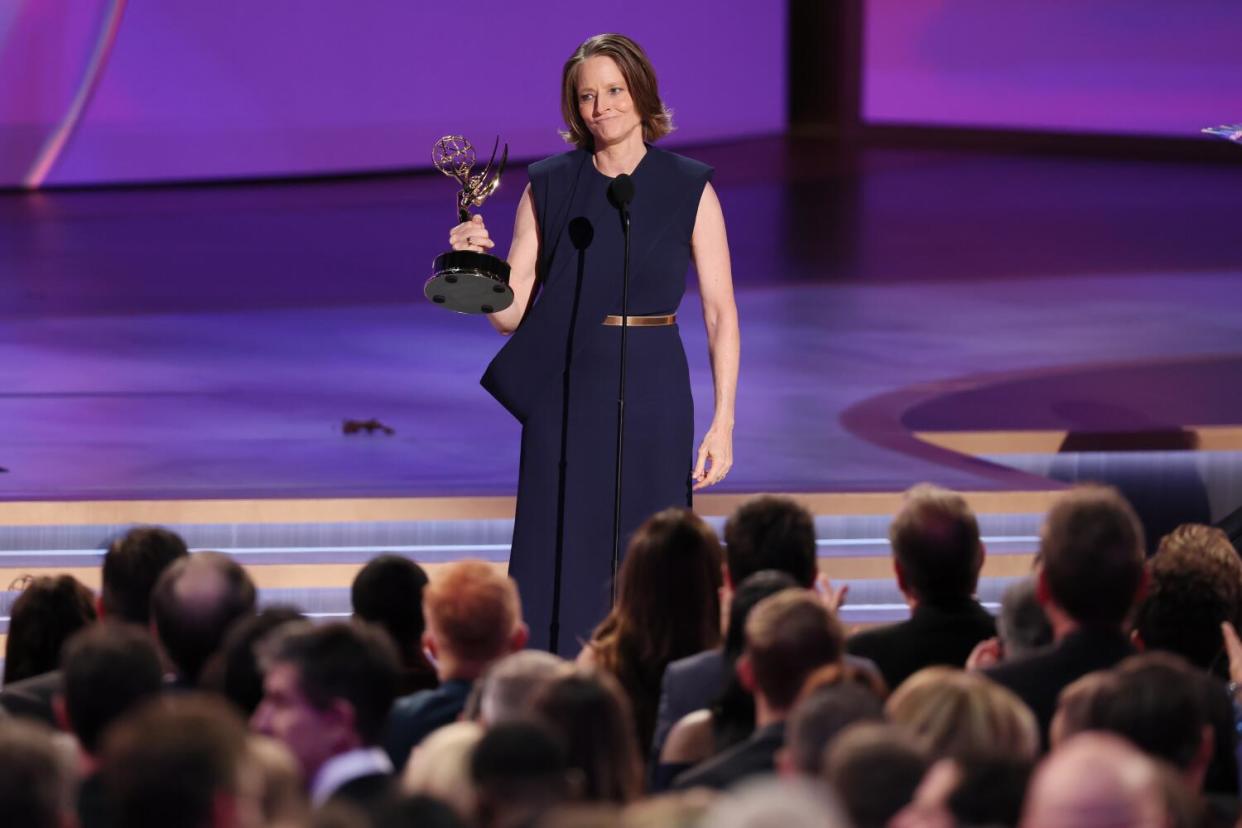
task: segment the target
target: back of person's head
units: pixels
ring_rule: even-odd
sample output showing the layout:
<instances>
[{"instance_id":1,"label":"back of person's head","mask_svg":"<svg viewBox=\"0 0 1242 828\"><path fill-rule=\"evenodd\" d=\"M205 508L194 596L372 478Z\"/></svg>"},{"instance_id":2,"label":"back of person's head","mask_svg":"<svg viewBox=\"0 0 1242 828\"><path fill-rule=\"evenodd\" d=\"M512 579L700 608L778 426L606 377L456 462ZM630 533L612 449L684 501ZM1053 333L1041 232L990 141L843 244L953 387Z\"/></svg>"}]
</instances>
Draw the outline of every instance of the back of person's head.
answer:
<instances>
[{"instance_id":1,"label":"back of person's head","mask_svg":"<svg viewBox=\"0 0 1242 828\"><path fill-rule=\"evenodd\" d=\"M253 613L256 600L256 589L249 575L235 560L219 552L200 552L178 559L165 570L156 583L151 600L152 617L158 639L183 682L190 684L196 683L203 668L219 647L229 629L239 618Z\"/></svg>"},{"instance_id":2,"label":"back of person's head","mask_svg":"<svg viewBox=\"0 0 1242 828\"><path fill-rule=\"evenodd\" d=\"M1005 660L1011 660L1021 658L1051 643L1053 636L1051 625L1038 599L1036 578L1025 577L1008 586L1002 595L1000 611L997 618L998 635L1002 643Z\"/></svg>"},{"instance_id":3,"label":"back of person's head","mask_svg":"<svg viewBox=\"0 0 1242 828\"><path fill-rule=\"evenodd\" d=\"M1057 708L1050 724L1049 737L1050 746L1054 749L1073 736L1090 729L1092 725L1092 710L1096 697L1105 692L1110 692L1116 681L1116 674L1110 670L1098 670L1080 677L1063 688L1059 693Z\"/></svg>"},{"instance_id":4,"label":"back of person's head","mask_svg":"<svg viewBox=\"0 0 1242 828\"><path fill-rule=\"evenodd\" d=\"M76 632L96 619L93 595L87 587L69 574L54 576L40 576L27 579L24 587L11 606L4 669L4 683L9 684L58 669L63 644Z\"/></svg>"},{"instance_id":5,"label":"back of person's head","mask_svg":"<svg viewBox=\"0 0 1242 828\"><path fill-rule=\"evenodd\" d=\"M286 624L307 620L300 610L290 606L275 605L266 607L254 615L244 615L231 626L219 648L202 671L200 685L204 688L221 694L236 706L239 712L247 718L254 712L263 696L263 674L259 661L257 649L263 638Z\"/></svg>"},{"instance_id":6,"label":"back of person's head","mask_svg":"<svg viewBox=\"0 0 1242 828\"><path fill-rule=\"evenodd\" d=\"M361 745L373 745L379 742L396 693L398 661L395 649L386 633L365 623L339 622L317 625L306 622L292 622L281 626L262 640L260 647L260 664L266 676L278 666L292 667L296 677L296 689L310 706L321 711L329 711L344 703L349 708L349 725ZM267 732L271 729L262 726L266 712L264 705L273 701L266 696L254 715L260 731Z\"/></svg>"},{"instance_id":7,"label":"back of person's head","mask_svg":"<svg viewBox=\"0 0 1242 828\"><path fill-rule=\"evenodd\" d=\"M605 672L579 670L552 680L541 689L533 700L532 709L559 737L566 749L568 766L581 774L582 782L581 797L587 801L627 803L640 793L642 767L630 705L623 691L614 678Z\"/></svg>"},{"instance_id":8,"label":"back of person's head","mask_svg":"<svg viewBox=\"0 0 1242 828\"><path fill-rule=\"evenodd\" d=\"M484 724L491 725L524 717L530 714L531 699L539 690L556 677L571 670L569 662L553 654L537 650L525 650L506 656L495 663L482 678L480 683L479 717Z\"/></svg>"},{"instance_id":9,"label":"back of person's head","mask_svg":"<svg viewBox=\"0 0 1242 828\"><path fill-rule=\"evenodd\" d=\"M727 657L733 660L743 651L745 643L745 625L750 613L759 602L768 597L784 590L801 587L789 574L778 570L762 570L748 576L736 586L730 605L724 644L724 651Z\"/></svg>"},{"instance_id":10,"label":"back of person's head","mask_svg":"<svg viewBox=\"0 0 1242 828\"><path fill-rule=\"evenodd\" d=\"M1138 608L1135 627L1145 647L1178 653L1200 668L1227 673L1220 626L1225 620L1242 629L1242 564L1227 535L1220 529L1198 524L1185 524L1162 539L1156 553L1147 563L1149 578L1147 593Z\"/></svg>"},{"instance_id":11,"label":"back of person's head","mask_svg":"<svg viewBox=\"0 0 1242 828\"><path fill-rule=\"evenodd\" d=\"M1041 535L1040 550L1042 588L1053 603L1084 627L1115 628L1121 625L1132 608L1144 578L1144 539L1142 527L1133 509L1115 488L1096 485L1076 486L1056 501L1047 515Z\"/></svg>"},{"instance_id":12,"label":"back of person's head","mask_svg":"<svg viewBox=\"0 0 1242 828\"><path fill-rule=\"evenodd\" d=\"M447 566L433 579L424 592L424 607L429 634L437 650L461 662L485 665L521 647L525 639L525 633L516 583L489 564L481 561L467 560Z\"/></svg>"},{"instance_id":13,"label":"back of person's head","mask_svg":"<svg viewBox=\"0 0 1242 828\"><path fill-rule=\"evenodd\" d=\"M470 763L473 752L485 731L483 726L476 722L460 721L442 727L432 732L414 748L402 773L401 788L406 794L434 797L450 806L462 822L474 823L477 806L477 793L470 774Z\"/></svg>"},{"instance_id":14,"label":"back of person's head","mask_svg":"<svg viewBox=\"0 0 1242 828\"><path fill-rule=\"evenodd\" d=\"M720 614L719 593L722 553L715 531L688 509L670 508L649 517L632 535L619 575L616 604L608 617L595 629L594 638L601 661L617 673L625 671L617 662L620 649L628 651L645 664L663 670L665 663L718 645L720 638Z\"/></svg>"},{"instance_id":15,"label":"back of person's head","mask_svg":"<svg viewBox=\"0 0 1242 828\"><path fill-rule=\"evenodd\" d=\"M800 697L790 714L785 733L785 754L789 769L810 777L819 777L825 750L842 731L856 723L884 721L883 702L870 688L853 681L843 681L836 684L822 686Z\"/></svg>"},{"instance_id":16,"label":"back of person's head","mask_svg":"<svg viewBox=\"0 0 1242 828\"><path fill-rule=\"evenodd\" d=\"M803 590L786 590L764 599L753 609L745 625L746 641L744 659L750 671L755 692L763 695L769 705L776 710L788 710L796 698L807 676L817 668L840 661L843 653L844 635L839 621L811 592Z\"/></svg>"},{"instance_id":17,"label":"back of person's head","mask_svg":"<svg viewBox=\"0 0 1242 828\"><path fill-rule=\"evenodd\" d=\"M694 824L716 828L846 828L851 822L837 801L823 785L809 780L759 776L735 786L717 798L700 822Z\"/></svg>"},{"instance_id":18,"label":"back of person's head","mask_svg":"<svg viewBox=\"0 0 1242 828\"><path fill-rule=\"evenodd\" d=\"M889 538L902 589L924 602L949 601L968 597L974 593L983 560L983 551L977 519L963 497L951 491L923 483L907 491L903 505L889 525Z\"/></svg>"},{"instance_id":19,"label":"back of person's head","mask_svg":"<svg viewBox=\"0 0 1242 828\"><path fill-rule=\"evenodd\" d=\"M422 639L425 628L423 609L423 596L429 577L419 564L401 555L386 554L373 558L358 572L351 586L351 601L355 617L380 626L391 635L399 653L421 653Z\"/></svg>"},{"instance_id":20,"label":"back of person's head","mask_svg":"<svg viewBox=\"0 0 1242 828\"><path fill-rule=\"evenodd\" d=\"M1083 733L1072 737L1045 758L1037 768L1028 787L1021 825L1025 828L1097 828L1104 826L1165 826L1169 824L1169 812L1158 765L1120 737L1103 733Z\"/></svg>"},{"instance_id":21,"label":"back of person's head","mask_svg":"<svg viewBox=\"0 0 1242 828\"><path fill-rule=\"evenodd\" d=\"M880 722L866 722L847 727L827 749L823 758L823 777L841 800L855 828L885 828L894 815L911 801L930 763L927 753L909 733L895 726Z\"/></svg>"},{"instance_id":22,"label":"back of person's head","mask_svg":"<svg viewBox=\"0 0 1242 828\"><path fill-rule=\"evenodd\" d=\"M724 530L727 564L731 583L737 585L753 574L762 570L778 570L789 574L801 587L810 588L817 578L817 553L814 521L809 511L791 498L767 495L748 500L727 519Z\"/></svg>"},{"instance_id":23,"label":"back of person's head","mask_svg":"<svg viewBox=\"0 0 1242 828\"><path fill-rule=\"evenodd\" d=\"M163 571L175 561L189 554L186 543L177 533L165 528L153 526L138 526L127 531L110 544L103 561L100 601L105 616L144 626L150 623L150 597L156 583Z\"/></svg>"},{"instance_id":24,"label":"back of person's head","mask_svg":"<svg viewBox=\"0 0 1242 828\"><path fill-rule=\"evenodd\" d=\"M949 667L929 667L917 672L904 681L887 700L886 711L889 720L911 732L934 758L966 758L998 752L1032 760L1038 755L1040 744L1038 727L1034 715L1022 700L1011 691L977 674Z\"/></svg>"},{"instance_id":25,"label":"back of person's head","mask_svg":"<svg viewBox=\"0 0 1242 828\"><path fill-rule=\"evenodd\" d=\"M73 764L55 746L52 731L32 722L15 720L0 720L0 823L23 828L59 828L73 824L74 805L72 792L75 784Z\"/></svg>"},{"instance_id":26,"label":"back of person's head","mask_svg":"<svg viewBox=\"0 0 1242 828\"><path fill-rule=\"evenodd\" d=\"M571 794L566 749L546 724L536 721L513 721L499 724L489 729L476 746L471 758L471 777L478 791L478 825L482 828L507 828L533 824L552 807L567 800Z\"/></svg>"},{"instance_id":27,"label":"back of person's head","mask_svg":"<svg viewBox=\"0 0 1242 828\"><path fill-rule=\"evenodd\" d=\"M1020 819L1028 783L1034 768L1033 758L1011 756L1000 753L957 758L952 761L956 771L956 779L952 789L946 792L945 805L958 826L1015 826Z\"/></svg>"},{"instance_id":28,"label":"back of person's head","mask_svg":"<svg viewBox=\"0 0 1242 828\"><path fill-rule=\"evenodd\" d=\"M1088 729L1109 731L1118 734L1152 757L1163 760L1194 777L1194 783L1199 786L1212 752L1210 717L1200 680L1211 681L1180 657L1171 653L1153 652L1130 657L1112 669L1113 679L1092 697L1088 713Z\"/></svg>"},{"instance_id":29,"label":"back of person's head","mask_svg":"<svg viewBox=\"0 0 1242 828\"><path fill-rule=\"evenodd\" d=\"M159 694L163 686L163 671L158 650L147 631L137 626L119 622L106 622L83 629L66 643L62 659L64 704L69 724L85 752L92 755L98 752L106 727L142 702Z\"/></svg>"},{"instance_id":30,"label":"back of person's head","mask_svg":"<svg viewBox=\"0 0 1242 828\"><path fill-rule=\"evenodd\" d=\"M240 788L248 753L248 734L241 718L223 701L209 696L190 693L168 695L148 703L122 719L106 734L102 754L102 774L111 807L112 824L136 828L205 828L219 824L223 814L240 808L245 797Z\"/></svg>"}]
</instances>

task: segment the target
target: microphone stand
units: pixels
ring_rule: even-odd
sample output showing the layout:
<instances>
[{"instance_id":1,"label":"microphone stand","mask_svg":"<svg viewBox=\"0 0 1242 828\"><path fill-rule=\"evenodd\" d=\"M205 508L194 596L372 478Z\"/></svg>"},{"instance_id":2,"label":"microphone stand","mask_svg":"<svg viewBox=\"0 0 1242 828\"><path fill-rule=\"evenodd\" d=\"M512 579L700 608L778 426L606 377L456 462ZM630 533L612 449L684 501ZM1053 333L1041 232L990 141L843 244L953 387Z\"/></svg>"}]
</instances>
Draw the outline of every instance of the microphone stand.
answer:
<instances>
[{"instance_id":1,"label":"microphone stand","mask_svg":"<svg viewBox=\"0 0 1242 828\"><path fill-rule=\"evenodd\" d=\"M616 605L617 577L619 565L624 422L626 387L626 373L628 346L628 293L630 277L630 223L629 202L633 195L633 185L627 175L617 176L609 189L620 209L623 227L624 245L621 317L620 363L618 389L616 449L616 472L614 502L613 541L611 563L611 603Z\"/></svg>"}]
</instances>

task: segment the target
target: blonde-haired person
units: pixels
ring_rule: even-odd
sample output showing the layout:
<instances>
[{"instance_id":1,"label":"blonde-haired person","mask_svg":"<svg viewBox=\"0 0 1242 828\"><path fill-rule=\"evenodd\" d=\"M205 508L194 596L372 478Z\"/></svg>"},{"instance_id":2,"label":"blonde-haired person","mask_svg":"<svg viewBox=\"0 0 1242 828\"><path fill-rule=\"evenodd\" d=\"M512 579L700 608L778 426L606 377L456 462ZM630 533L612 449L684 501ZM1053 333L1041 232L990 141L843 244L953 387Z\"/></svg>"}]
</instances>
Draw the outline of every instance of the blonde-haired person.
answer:
<instances>
[{"instance_id":1,"label":"blonde-haired person","mask_svg":"<svg viewBox=\"0 0 1242 828\"><path fill-rule=\"evenodd\" d=\"M913 733L935 758L956 758L998 753L1034 761L1040 751L1040 735L1035 717L1018 696L978 674L948 667L930 667L915 673L891 694L885 708L888 719Z\"/></svg>"},{"instance_id":2,"label":"blonde-haired person","mask_svg":"<svg viewBox=\"0 0 1242 828\"><path fill-rule=\"evenodd\" d=\"M413 750L401 779L401 789L404 794L430 796L447 804L466 825L472 824L476 821L477 793L470 772L470 762L473 751L485 730L479 723L462 721L447 725L431 733Z\"/></svg>"},{"instance_id":3,"label":"blonde-haired person","mask_svg":"<svg viewBox=\"0 0 1242 828\"><path fill-rule=\"evenodd\" d=\"M666 508L691 506L691 491L718 484L730 471L740 339L724 217L708 166L653 145L673 128L650 59L638 44L621 34L601 34L583 41L564 64L561 80L561 107L571 151L531 164L528 184L519 201L508 259L514 304L489 316L496 329L509 338L483 376L483 386L522 422L522 449L510 570L527 597L533 647L569 654L607 612L612 559L618 399L622 336L627 343L625 425L620 531L621 544L645 518ZM691 260L697 273L714 381L714 416L695 453L693 405L687 363L676 320ZM453 227L449 241L455 250L486 252L495 246L480 216ZM626 309L621 307L626 243L618 202L626 185L630 185L628 246L633 254ZM551 622L558 589L559 623L554 642Z\"/></svg>"}]
</instances>

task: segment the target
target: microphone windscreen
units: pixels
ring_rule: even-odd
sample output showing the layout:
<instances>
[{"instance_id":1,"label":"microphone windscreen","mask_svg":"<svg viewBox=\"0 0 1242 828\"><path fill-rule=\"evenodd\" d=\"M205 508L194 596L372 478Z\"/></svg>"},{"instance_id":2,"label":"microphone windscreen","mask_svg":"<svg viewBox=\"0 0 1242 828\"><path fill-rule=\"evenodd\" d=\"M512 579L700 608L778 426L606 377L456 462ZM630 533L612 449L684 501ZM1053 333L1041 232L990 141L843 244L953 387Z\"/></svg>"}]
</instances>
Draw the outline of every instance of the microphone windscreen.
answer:
<instances>
[{"instance_id":1,"label":"microphone windscreen","mask_svg":"<svg viewBox=\"0 0 1242 828\"><path fill-rule=\"evenodd\" d=\"M628 205L634 196L635 190L634 184L632 178L626 174L622 174L615 177L609 187L609 195L614 204L621 206Z\"/></svg>"}]
</instances>

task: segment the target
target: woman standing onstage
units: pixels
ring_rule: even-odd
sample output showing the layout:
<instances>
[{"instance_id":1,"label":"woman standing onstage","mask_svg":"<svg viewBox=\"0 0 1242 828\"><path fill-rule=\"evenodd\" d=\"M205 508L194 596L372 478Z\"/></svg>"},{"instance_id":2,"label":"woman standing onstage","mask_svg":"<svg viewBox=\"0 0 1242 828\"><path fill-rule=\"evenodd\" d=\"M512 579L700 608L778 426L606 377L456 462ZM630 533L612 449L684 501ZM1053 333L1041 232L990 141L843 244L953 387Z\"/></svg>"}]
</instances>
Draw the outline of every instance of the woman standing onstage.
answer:
<instances>
[{"instance_id":1,"label":"woman standing onstage","mask_svg":"<svg viewBox=\"0 0 1242 828\"><path fill-rule=\"evenodd\" d=\"M519 202L509 256L514 305L489 317L499 332L510 336L485 373L482 385L522 422L521 460L510 572L520 586L532 646L572 655L609 610L624 243L620 213L608 198L609 185L620 173L632 176L631 261L621 517L622 544L646 518L669 506L690 506L691 492L719 483L730 470L740 340L723 215L706 165L650 145L672 130L669 113L659 98L654 70L640 47L624 35L606 34L587 39L565 64L561 91L566 140L577 148L529 166L529 183ZM690 258L698 271L715 388L715 416L695 455L693 447L693 409L687 364L674 315L683 296ZM494 247L480 215L450 231L453 249L483 251ZM558 642L549 642L557 542L563 549Z\"/></svg>"}]
</instances>

